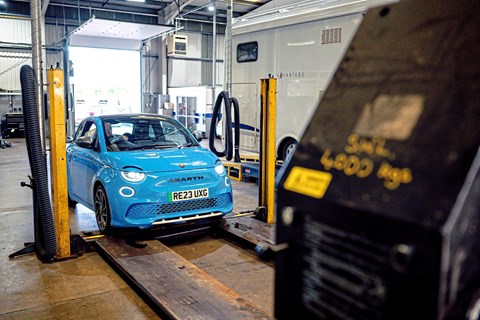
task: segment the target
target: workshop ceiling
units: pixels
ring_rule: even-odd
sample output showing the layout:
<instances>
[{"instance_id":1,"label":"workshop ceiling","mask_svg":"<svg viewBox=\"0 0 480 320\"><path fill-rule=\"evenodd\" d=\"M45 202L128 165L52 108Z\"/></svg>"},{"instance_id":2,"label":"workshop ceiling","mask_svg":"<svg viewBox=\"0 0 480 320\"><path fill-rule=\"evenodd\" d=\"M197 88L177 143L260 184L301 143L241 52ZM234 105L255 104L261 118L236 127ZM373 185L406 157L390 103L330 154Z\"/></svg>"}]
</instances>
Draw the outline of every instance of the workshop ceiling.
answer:
<instances>
[{"instance_id":1,"label":"workshop ceiling","mask_svg":"<svg viewBox=\"0 0 480 320\"><path fill-rule=\"evenodd\" d=\"M46 23L58 23L78 25L94 16L98 18L140 23L161 24L172 24L175 17L180 18L205 21L212 21L214 12L209 10L214 2L217 9L216 13L217 22L226 23L228 0L143 0L139 0L41 0L45 15ZM4 0L5 4L0 6L0 14L30 15L30 0ZM233 16L237 17L245 14L271 1L272 0L233 0Z\"/></svg>"}]
</instances>

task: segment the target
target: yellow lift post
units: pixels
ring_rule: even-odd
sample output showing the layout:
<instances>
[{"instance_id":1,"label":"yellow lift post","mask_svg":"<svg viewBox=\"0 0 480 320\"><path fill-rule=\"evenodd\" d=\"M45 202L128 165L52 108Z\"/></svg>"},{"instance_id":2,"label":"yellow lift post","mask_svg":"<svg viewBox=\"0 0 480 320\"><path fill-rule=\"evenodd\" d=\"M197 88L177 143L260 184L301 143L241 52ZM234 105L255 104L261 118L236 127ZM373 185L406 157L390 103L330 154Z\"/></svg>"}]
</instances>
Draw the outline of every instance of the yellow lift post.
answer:
<instances>
[{"instance_id":1,"label":"yellow lift post","mask_svg":"<svg viewBox=\"0 0 480 320\"><path fill-rule=\"evenodd\" d=\"M66 170L66 135L64 93L64 77L63 70L58 67L54 69L52 68L47 71L50 101L50 134L51 166L53 190L52 191L55 228L57 240L57 259L67 258L71 255L70 248L70 231L69 222L68 199L67 177Z\"/></svg>"},{"instance_id":2,"label":"yellow lift post","mask_svg":"<svg viewBox=\"0 0 480 320\"><path fill-rule=\"evenodd\" d=\"M267 223L274 224L275 185L276 153L275 154L276 136L276 94L277 80L274 78L267 79L261 79L260 87L261 101L261 134L260 157L259 184L259 207L266 208Z\"/></svg>"}]
</instances>

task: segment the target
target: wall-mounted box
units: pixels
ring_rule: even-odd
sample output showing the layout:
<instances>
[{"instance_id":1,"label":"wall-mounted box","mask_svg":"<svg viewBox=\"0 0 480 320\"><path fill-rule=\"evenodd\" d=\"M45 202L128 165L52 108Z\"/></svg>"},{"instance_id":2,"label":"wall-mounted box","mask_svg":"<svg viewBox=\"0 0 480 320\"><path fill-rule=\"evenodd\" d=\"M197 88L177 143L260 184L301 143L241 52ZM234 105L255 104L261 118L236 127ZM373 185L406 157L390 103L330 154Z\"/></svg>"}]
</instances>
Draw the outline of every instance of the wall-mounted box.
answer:
<instances>
[{"instance_id":1,"label":"wall-mounted box","mask_svg":"<svg viewBox=\"0 0 480 320\"><path fill-rule=\"evenodd\" d=\"M170 35L168 38L167 46L168 50L168 55L172 56L178 55L183 56L187 55L188 37L189 36L183 35Z\"/></svg>"}]
</instances>

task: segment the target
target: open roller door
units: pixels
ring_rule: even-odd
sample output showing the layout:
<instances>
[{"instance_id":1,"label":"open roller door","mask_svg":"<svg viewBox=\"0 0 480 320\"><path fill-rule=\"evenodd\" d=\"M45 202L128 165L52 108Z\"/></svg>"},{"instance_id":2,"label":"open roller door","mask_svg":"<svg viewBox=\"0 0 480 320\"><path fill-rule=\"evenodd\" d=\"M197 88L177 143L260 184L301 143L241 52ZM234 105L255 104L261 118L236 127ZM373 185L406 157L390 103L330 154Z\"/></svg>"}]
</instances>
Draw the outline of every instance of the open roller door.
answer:
<instances>
[{"instance_id":1,"label":"open roller door","mask_svg":"<svg viewBox=\"0 0 480 320\"><path fill-rule=\"evenodd\" d=\"M76 126L84 118L93 115L138 112L142 112L142 48L145 41L156 37L172 29L172 26L152 25L106 20L93 17L75 30L69 36L69 60L73 62L74 72L71 72L71 90L74 94L75 118Z\"/></svg>"}]
</instances>

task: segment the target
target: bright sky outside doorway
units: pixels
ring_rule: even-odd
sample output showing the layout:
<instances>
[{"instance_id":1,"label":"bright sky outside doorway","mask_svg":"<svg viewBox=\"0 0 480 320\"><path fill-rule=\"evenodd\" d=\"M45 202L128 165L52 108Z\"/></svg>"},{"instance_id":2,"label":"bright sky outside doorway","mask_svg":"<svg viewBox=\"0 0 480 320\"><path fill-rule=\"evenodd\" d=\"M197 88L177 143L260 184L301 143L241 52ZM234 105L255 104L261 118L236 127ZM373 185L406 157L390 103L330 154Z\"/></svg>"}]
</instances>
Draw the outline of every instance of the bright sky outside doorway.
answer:
<instances>
[{"instance_id":1,"label":"bright sky outside doorway","mask_svg":"<svg viewBox=\"0 0 480 320\"><path fill-rule=\"evenodd\" d=\"M137 112L141 112L140 79L140 51L135 51L119 50L77 47L69 47L70 59L73 63L74 75L72 82L74 86L75 110L75 121L77 124L84 118L90 115L111 114Z\"/></svg>"}]
</instances>

